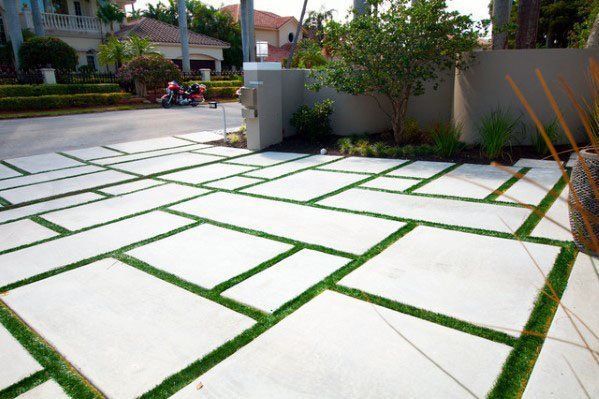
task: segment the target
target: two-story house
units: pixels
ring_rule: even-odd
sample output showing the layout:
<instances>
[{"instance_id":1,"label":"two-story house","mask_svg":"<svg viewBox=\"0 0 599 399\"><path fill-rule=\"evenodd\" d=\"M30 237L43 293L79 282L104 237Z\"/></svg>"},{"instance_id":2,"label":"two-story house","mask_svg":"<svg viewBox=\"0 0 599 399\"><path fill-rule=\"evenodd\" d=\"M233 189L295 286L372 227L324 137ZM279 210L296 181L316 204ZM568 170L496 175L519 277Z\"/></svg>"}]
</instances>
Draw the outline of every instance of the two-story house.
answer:
<instances>
[{"instance_id":1,"label":"two-story house","mask_svg":"<svg viewBox=\"0 0 599 399\"><path fill-rule=\"evenodd\" d=\"M281 61L289 57L291 45L297 30L299 22L294 16L280 16L271 12L258 10L254 10L254 20L255 40L268 42L269 55L264 61ZM235 4L222 7L221 10L231 14L235 22L239 22L239 17L240 9L239 4ZM301 29L298 41L302 38L302 33Z\"/></svg>"},{"instance_id":2,"label":"two-story house","mask_svg":"<svg viewBox=\"0 0 599 399\"><path fill-rule=\"evenodd\" d=\"M111 67L101 67L98 62L97 55L100 45L111 31L111 27L101 22L97 17L97 0L17 0L17 5L21 26L33 30L30 1L39 1L42 12L42 20L46 35L57 37L64 41L76 50L79 56L79 66L88 65L98 70L108 71ZM159 53L181 65L181 51L179 31L177 27L148 18L141 19L129 22L114 23L112 27L117 37L124 38L133 34L150 39ZM228 48L230 44L205 35L189 32L190 56L192 69L207 68L220 71L223 58L223 49ZM4 17L4 0L0 0L0 44L9 40L7 22ZM134 4L136 0L111 0L124 10L125 6Z\"/></svg>"}]
</instances>

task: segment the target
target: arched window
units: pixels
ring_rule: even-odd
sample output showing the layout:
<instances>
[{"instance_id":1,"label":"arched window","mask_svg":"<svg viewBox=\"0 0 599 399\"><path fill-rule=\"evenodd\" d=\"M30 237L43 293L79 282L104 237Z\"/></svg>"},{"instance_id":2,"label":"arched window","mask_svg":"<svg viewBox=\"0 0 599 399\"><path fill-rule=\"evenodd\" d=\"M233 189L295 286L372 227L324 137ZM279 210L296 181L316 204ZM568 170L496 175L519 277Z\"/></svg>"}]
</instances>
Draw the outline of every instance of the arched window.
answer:
<instances>
[{"instance_id":1,"label":"arched window","mask_svg":"<svg viewBox=\"0 0 599 399\"><path fill-rule=\"evenodd\" d=\"M293 42L294 38L294 33L292 32L290 32L288 36L288 40L290 43Z\"/></svg>"}]
</instances>

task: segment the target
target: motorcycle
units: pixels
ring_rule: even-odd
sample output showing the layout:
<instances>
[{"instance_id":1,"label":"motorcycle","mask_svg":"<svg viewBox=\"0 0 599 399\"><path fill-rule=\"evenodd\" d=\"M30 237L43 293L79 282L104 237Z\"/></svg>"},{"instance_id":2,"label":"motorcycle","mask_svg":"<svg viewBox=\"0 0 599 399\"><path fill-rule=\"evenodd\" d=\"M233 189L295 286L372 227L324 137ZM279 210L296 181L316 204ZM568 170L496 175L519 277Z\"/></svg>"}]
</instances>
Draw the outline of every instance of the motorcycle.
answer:
<instances>
[{"instance_id":1,"label":"motorcycle","mask_svg":"<svg viewBox=\"0 0 599 399\"><path fill-rule=\"evenodd\" d=\"M177 81L170 81L166 89L166 94L161 97L161 104L163 108L169 108L175 105L183 106L190 105L194 107L205 101L204 94L206 91L206 85L194 83L191 86L187 87L178 83Z\"/></svg>"}]
</instances>

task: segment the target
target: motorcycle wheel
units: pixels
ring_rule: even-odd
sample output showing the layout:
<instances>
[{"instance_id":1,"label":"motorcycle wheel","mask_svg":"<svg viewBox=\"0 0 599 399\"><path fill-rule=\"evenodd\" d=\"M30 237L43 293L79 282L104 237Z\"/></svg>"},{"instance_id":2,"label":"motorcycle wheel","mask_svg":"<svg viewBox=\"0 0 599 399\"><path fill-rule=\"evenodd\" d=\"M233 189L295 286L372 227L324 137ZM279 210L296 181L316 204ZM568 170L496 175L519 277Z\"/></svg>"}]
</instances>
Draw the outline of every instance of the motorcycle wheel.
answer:
<instances>
[{"instance_id":1,"label":"motorcycle wheel","mask_svg":"<svg viewBox=\"0 0 599 399\"><path fill-rule=\"evenodd\" d=\"M166 99L162 99L161 104L163 108L167 109L172 107L172 104L169 98L164 98Z\"/></svg>"},{"instance_id":2,"label":"motorcycle wheel","mask_svg":"<svg viewBox=\"0 0 599 399\"><path fill-rule=\"evenodd\" d=\"M195 102L191 102L190 105L193 107L197 107L198 105L198 103L194 101Z\"/></svg>"}]
</instances>

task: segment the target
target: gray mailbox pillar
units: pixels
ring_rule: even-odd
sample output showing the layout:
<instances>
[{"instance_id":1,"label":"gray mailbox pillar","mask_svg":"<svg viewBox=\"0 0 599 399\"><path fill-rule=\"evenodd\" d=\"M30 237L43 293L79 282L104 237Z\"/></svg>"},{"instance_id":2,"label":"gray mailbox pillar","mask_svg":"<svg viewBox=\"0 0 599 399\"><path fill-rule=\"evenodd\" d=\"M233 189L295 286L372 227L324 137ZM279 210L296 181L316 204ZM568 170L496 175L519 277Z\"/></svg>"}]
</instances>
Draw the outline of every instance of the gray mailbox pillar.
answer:
<instances>
[{"instance_id":1,"label":"gray mailbox pillar","mask_svg":"<svg viewBox=\"0 0 599 399\"><path fill-rule=\"evenodd\" d=\"M247 147L251 150L260 150L282 141L282 133L283 129L282 122L282 75L281 64L277 62L246 63L244 65L244 87L241 92L240 101L244 105L243 114L246 125Z\"/></svg>"}]
</instances>

